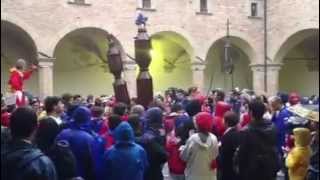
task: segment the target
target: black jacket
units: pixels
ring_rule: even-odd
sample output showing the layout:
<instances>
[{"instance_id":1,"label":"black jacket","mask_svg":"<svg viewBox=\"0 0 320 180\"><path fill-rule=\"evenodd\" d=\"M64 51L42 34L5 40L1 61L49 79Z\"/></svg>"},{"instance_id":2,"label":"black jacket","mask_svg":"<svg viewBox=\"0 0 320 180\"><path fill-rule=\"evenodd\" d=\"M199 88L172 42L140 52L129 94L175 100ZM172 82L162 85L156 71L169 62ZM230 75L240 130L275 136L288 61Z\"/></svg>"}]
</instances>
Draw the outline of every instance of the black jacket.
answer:
<instances>
[{"instance_id":1,"label":"black jacket","mask_svg":"<svg viewBox=\"0 0 320 180\"><path fill-rule=\"evenodd\" d=\"M149 168L145 171L144 180L164 180L163 176L162 171L163 166L167 160L167 154L164 147L164 137L160 136L159 132L156 130L154 130L148 129L143 136L136 140L138 144L142 146L145 150L146 151L149 163Z\"/></svg>"},{"instance_id":2,"label":"black jacket","mask_svg":"<svg viewBox=\"0 0 320 180\"><path fill-rule=\"evenodd\" d=\"M221 146L219 150L218 165L219 165L220 173L221 180L238 180L238 178L236 174L233 169L233 157L235 152L239 145L239 133L236 128L231 128L227 133L222 136L221 141Z\"/></svg>"},{"instance_id":3,"label":"black jacket","mask_svg":"<svg viewBox=\"0 0 320 180\"><path fill-rule=\"evenodd\" d=\"M51 160L46 156L38 149L33 146L33 145L28 143L21 140L12 140L7 147L1 147L1 179L4 180L57 180L56 170Z\"/></svg>"},{"instance_id":4,"label":"black jacket","mask_svg":"<svg viewBox=\"0 0 320 180\"><path fill-rule=\"evenodd\" d=\"M277 134L275 126L270 122L264 121L258 122L260 123L253 122L249 125L247 129L242 132L240 138L239 155L238 153L239 161L239 171L241 180L271 180L275 179L277 171L279 170L279 162L277 154L277 145L276 147Z\"/></svg>"}]
</instances>

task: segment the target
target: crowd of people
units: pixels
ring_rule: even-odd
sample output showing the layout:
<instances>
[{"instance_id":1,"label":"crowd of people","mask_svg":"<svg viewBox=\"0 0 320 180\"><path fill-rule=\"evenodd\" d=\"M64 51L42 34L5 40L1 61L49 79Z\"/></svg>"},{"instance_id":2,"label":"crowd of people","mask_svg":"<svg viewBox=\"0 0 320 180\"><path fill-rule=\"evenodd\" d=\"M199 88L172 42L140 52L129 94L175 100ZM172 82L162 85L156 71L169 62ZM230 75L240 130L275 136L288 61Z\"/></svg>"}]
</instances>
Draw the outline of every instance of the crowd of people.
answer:
<instances>
[{"instance_id":1,"label":"crowd of people","mask_svg":"<svg viewBox=\"0 0 320 180\"><path fill-rule=\"evenodd\" d=\"M2 97L1 106L1 178L5 180L103 180L164 180L163 169L167 163L171 180L275 180L277 176L282 175L289 180L318 180L319 170L319 118L311 119L301 118L287 108L304 104L319 106L319 98L315 96L308 98L302 98L296 93L287 94L281 93L271 97L256 94L252 91L236 89L229 93L216 89L206 96L202 95L197 88L193 87L186 91L173 88L168 89L164 94L155 96L154 101L147 107L138 104L136 99L132 99L131 104L118 103L115 98L104 95L97 97L90 95L85 98L80 95L65 94L60 97L54 96L46 97L43 102L36 98L30 98L26 106L7 105Z\"/></svg>"}]
</instances>

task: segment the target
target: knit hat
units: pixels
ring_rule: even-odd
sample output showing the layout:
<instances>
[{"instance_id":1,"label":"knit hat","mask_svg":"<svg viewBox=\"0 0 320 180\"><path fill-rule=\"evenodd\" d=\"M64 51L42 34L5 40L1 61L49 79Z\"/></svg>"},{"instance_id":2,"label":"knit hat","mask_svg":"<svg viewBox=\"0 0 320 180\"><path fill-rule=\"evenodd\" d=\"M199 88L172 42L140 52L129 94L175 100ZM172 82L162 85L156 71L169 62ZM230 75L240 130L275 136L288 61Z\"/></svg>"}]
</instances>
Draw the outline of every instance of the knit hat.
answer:
<instances>
[{"instance_id":1,"label":"knit hat","mask_svg":"<svg viewBox=\"0 0 320 180\"><path fill-rule=\"evenodd\" d=\"M293 130L293 132L295 140L295 146L300 147L305 147L310 145L311 141L311 133L309 129L305 128L297 128Z\"/></svg>"},{"instance_id":2,"label":"knit hat","mask_svg":"<svg viewBox=\"0 0 320 180\"><path fill-rule=\"evenodd\" d=\"M200 132L204 132L207 133L212 131L213 125L213 119L211 115L209 113L205 112L201 112L196 115L196 123L197 127Z\"/></svg>"}]
</instances>

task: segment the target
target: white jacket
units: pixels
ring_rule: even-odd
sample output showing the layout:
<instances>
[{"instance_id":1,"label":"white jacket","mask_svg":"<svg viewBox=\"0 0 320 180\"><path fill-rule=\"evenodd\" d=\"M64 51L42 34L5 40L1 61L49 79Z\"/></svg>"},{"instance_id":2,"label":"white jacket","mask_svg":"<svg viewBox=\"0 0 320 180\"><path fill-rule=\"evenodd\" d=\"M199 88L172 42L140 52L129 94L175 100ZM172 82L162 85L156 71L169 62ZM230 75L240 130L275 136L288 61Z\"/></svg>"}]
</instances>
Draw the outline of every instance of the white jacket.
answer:
<instances>
[{"instance_id":1,"label":"white jacket","mask_svg":"<svg viewBox=\"0 0 320 180\"><path fill-rule=\"evenodd\" d=\"M185 169L186 180L217 180L216 174L216 170L211 170L211 165L212 161L216 159L218 155L218 142L216 136L210 133L205 142L200 138L205 139L205 135L200 133L196 133L189 138L186 144L181 153L181 159L187 163L186 171Z\"/></svg>"}]
</instances>

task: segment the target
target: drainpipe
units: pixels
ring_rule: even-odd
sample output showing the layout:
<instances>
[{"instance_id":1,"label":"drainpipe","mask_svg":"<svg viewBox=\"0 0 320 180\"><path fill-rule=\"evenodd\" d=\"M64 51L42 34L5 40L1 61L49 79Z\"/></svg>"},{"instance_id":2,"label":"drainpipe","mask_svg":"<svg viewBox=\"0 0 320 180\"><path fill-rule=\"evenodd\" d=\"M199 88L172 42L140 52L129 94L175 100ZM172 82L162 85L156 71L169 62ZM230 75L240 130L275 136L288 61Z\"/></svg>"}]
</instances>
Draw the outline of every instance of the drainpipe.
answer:
<instances>
[{"instance_id":1,"label":"drainpipe","mask_svg":"<svg viewBox=\"0 0 320 180\"><path fill-rule=\"evenodd\" d=\"M268 56L268 40L267 23L267 0L264 0L264 90L267 94L268 88L268 74L267 70L268 70L267 64Z\"/></svg>"}]
</instances>

